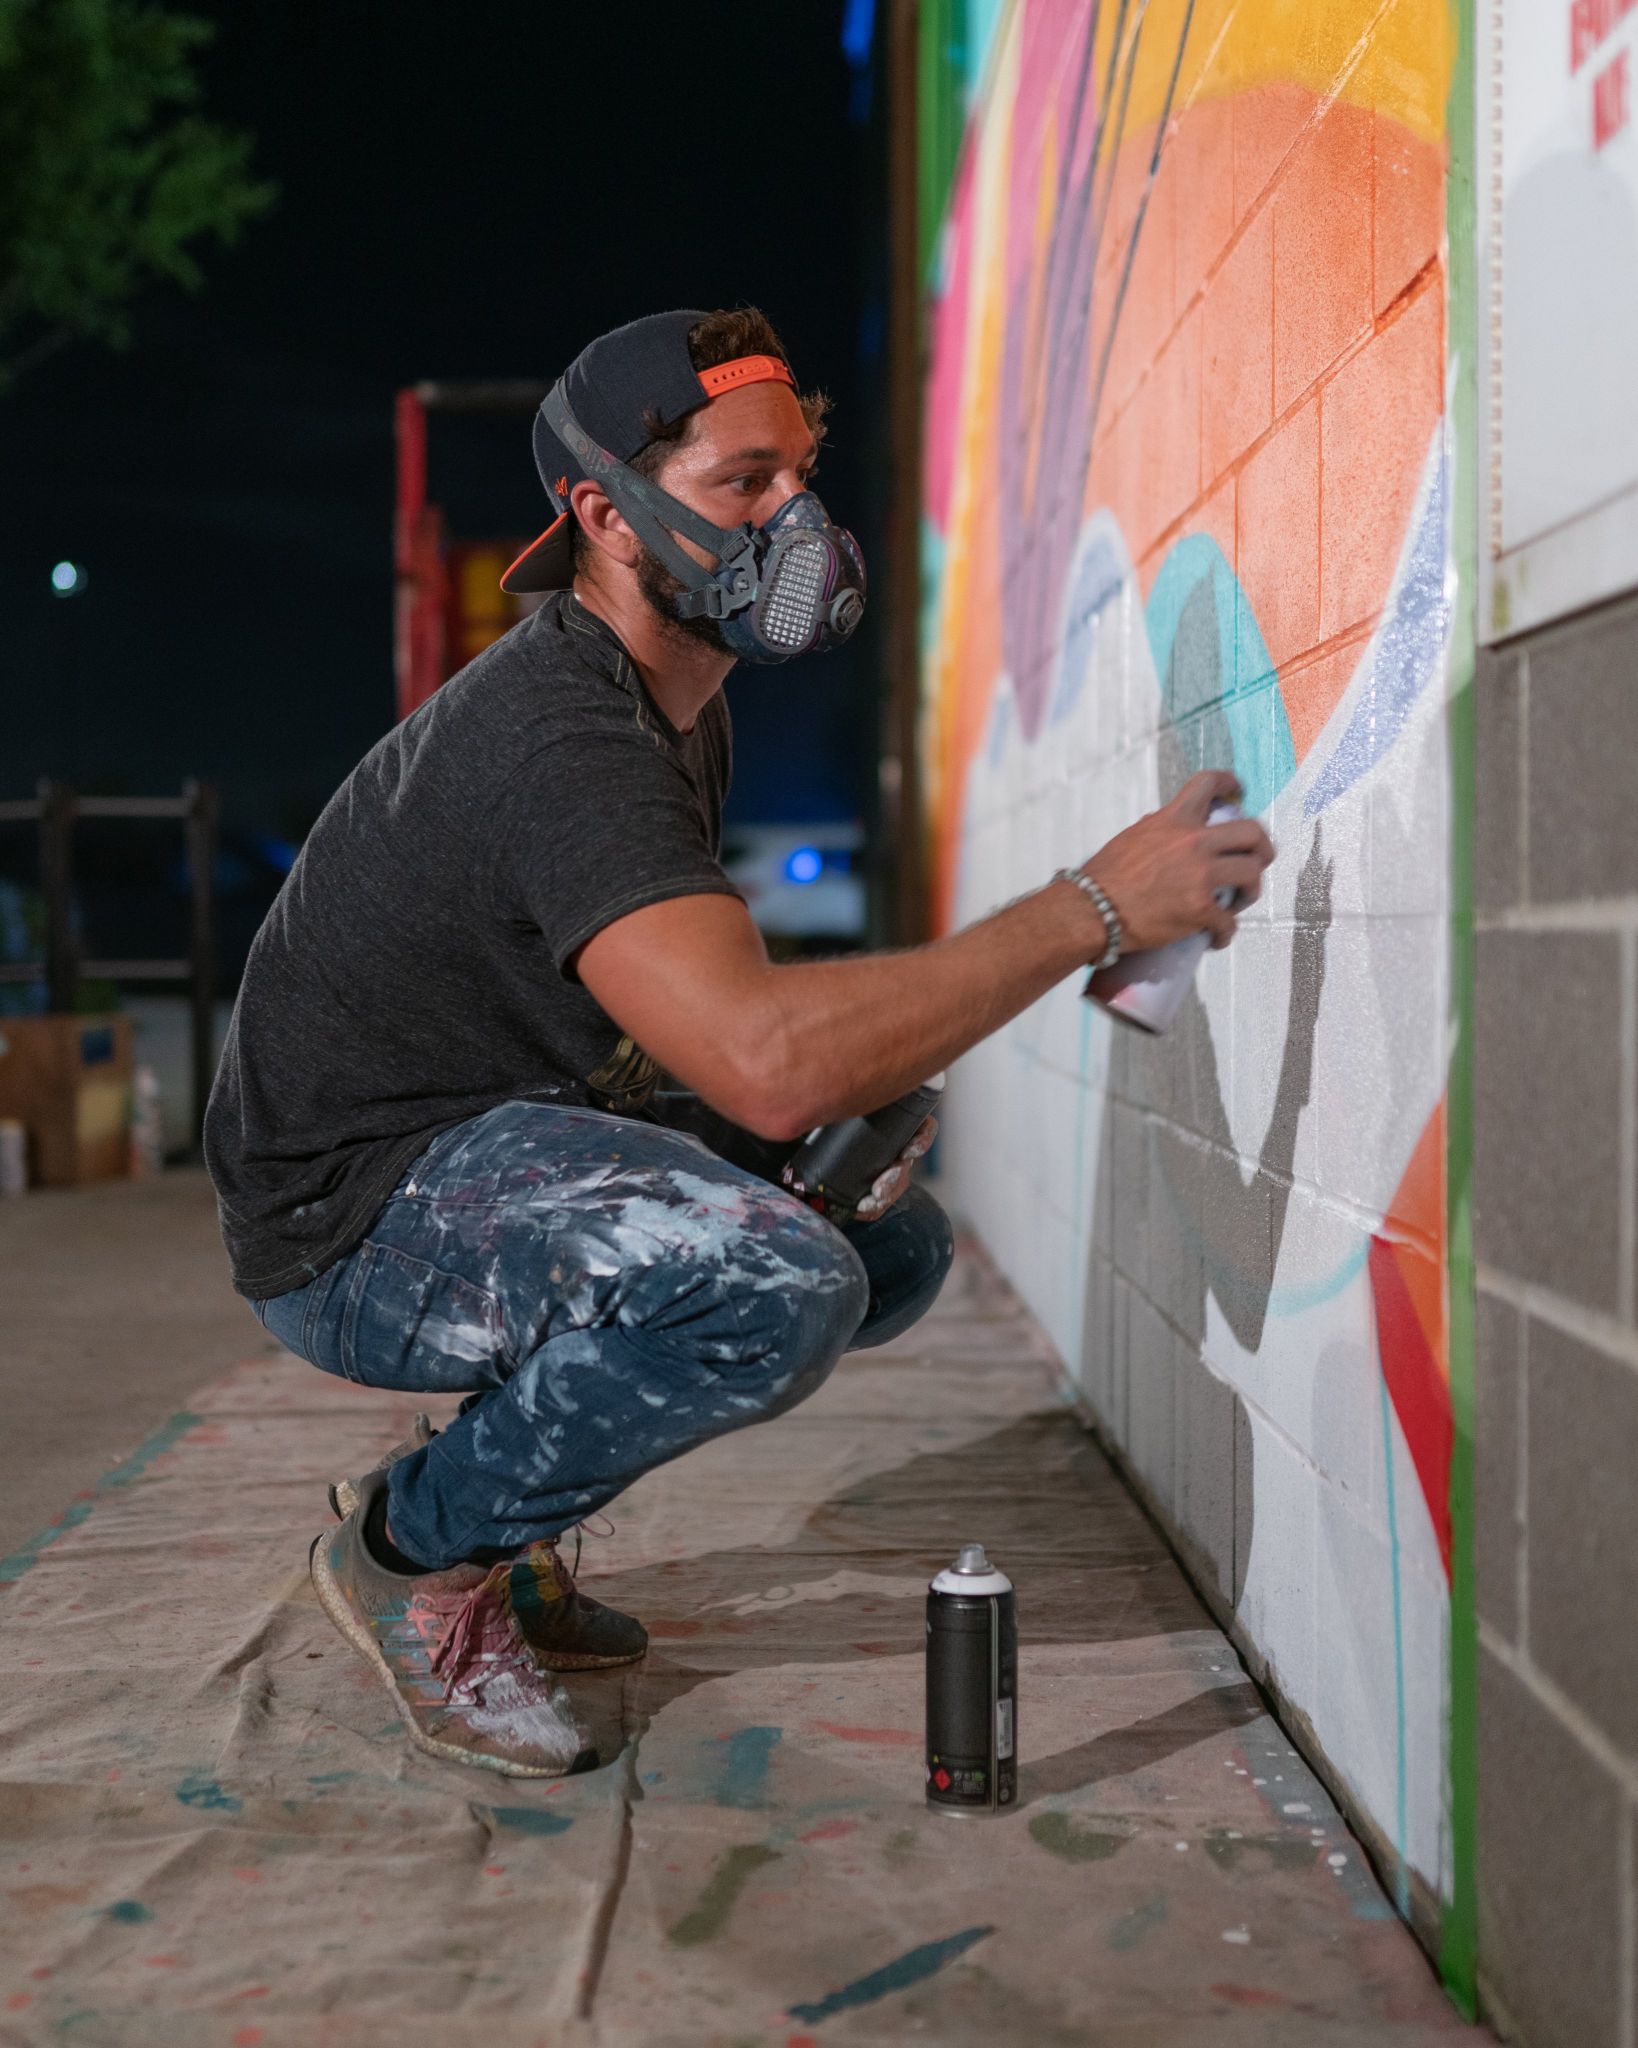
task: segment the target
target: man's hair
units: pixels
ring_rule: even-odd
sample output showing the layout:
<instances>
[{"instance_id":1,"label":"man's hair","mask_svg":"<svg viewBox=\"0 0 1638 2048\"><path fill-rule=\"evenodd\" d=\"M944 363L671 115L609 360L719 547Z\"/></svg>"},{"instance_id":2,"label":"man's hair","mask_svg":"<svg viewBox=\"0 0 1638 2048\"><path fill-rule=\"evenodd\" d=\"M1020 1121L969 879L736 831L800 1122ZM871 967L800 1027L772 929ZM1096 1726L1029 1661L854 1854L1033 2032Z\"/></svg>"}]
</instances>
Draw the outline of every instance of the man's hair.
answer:
<instances>
[{"instance_id":1,"label":"man's hair","mask_svg":"<svg viewBox=\"0 0 1638 2048\"><path fill-rule=\"evenodd\" d=\"M712 312L689 329L688 346L694 369L701 371L751 355L766 355L789 361L772 324L758 308L746 307ZM652 480L668 457L693 431L702 406L665 425L649 413L643 421L651 437L629 461L629 467ZM818 391L798 396L801 411L816 441L823 441L830 402L826 394ZM571 529L572 561L576 574L584 567L592 546L576 521Z\"/></svg>"}]
</instances>

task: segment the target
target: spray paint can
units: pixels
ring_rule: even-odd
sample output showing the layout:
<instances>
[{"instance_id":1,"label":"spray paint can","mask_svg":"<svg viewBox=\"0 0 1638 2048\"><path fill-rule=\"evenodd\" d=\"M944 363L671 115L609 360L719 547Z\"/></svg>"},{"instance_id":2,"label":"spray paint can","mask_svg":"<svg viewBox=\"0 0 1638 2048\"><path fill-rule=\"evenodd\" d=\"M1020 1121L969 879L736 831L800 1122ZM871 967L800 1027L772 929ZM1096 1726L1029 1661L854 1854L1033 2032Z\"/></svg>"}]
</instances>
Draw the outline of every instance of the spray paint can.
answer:
<instances>
[{"instance_id":1,"label":"spray paint can","mask_svg":"<svg viewBox=\"0 0 1638 2048\"><path fill-rule=\"evenodd\" d=\"M1016 1800L1016 1736L1017 1627L1015 1594L1010 1581L990 1563L981 1544L964 1544L954 1565L938 1573L928 1591L926 1628L926 1799L932 1810L953 1814L990 1814L1008 1809Z\"/></svg>"},{"instance_id":2,"label":"spray paint can","mask_svg":"<svg viewBox=\"0 0 1638 2048\"><path fill-rule=\"evenodd\" d=\"M782 1184L835 1223L849 1222L878 1177L894 1164L941 1098L945 1076L941 1073L897 1100L868 1114L816 1128L800 1144L782 1170Z\"/></svg>"},{"instance_id":3,"label":"spray paint can","mask_svg":"<svg viewBox=\"0 0 1638 2048\"><path fill-rule=\"evenodd\" d=\"M1202 959L1210 946L1210 935L1203 930L1166 946L1124 956L1111 967L1090 975L1082 997L1103 1006L1111 1016L1153 1035L1165 1034L1173 1021ZM1213 825L1235 820L1243 814L1235 804L1218 804L1211 809L1207 823ZM1226 889L1217 892L1217 900L1224 909L1233 907L1236 892Z\"/></svg>"}]
</instances>

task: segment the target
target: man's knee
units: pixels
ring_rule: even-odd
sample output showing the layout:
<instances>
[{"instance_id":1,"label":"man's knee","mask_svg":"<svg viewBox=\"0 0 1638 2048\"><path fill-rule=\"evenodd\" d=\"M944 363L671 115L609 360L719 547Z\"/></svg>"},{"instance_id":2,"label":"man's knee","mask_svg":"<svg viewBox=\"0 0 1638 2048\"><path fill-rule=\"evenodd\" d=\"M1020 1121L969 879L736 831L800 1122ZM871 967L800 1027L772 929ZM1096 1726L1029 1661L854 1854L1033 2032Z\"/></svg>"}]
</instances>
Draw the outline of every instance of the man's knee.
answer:
<instances>
[{"instance_id":1,"label":"man's knee","mask_svg":"<svg viewBox=\"0 0 1638 2048\"><path fill-rule=\"evenodd\" d=\"M953 1234L947 1216L937 1201L920 1186L912 1186L880 1221L861 1228L858 1240L870 1275L871 1291L868 1319L855 1342L858 1349L888 1342L908 1330L933 1304L947 1276L954 1256Z\"/></svg>"},{"instance_id":2,"label":"man's knee","mask_svg":"<svg viewBox=\"0 0 1638 2048\"><path fill-rule=\"evenodd\" d=\"M779 1268L764 1273L735 1300L743 1351L732 1377L743 1383L753 1382L772 1414L811 1394L825 1380L869 1312L870 1290L865 1265L844 1235L815 1214L796 1229L783 1231Z\"/></svg>"},{"instance_id":3,"label":"man's knee","mask_svg":"<svg viewBox=\"0 0 1638 2048\"><path fill-rule=\"evenodd\" d=\"M907 1289L930 1301L942 1286L954 1259L954 1234L946 1212L925 1188L912 1184L895 1208L902 1212L904 1277Z\"/></svg>"}]
</instances>

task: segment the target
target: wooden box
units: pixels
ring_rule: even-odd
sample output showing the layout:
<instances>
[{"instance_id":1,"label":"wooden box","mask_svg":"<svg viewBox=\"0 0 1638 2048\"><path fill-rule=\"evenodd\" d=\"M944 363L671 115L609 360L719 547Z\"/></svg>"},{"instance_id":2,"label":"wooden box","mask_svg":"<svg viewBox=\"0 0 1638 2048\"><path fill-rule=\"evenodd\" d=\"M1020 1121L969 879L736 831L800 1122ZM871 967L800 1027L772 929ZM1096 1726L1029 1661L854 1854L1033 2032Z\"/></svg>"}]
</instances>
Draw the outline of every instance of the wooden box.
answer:
<instances>
[{"instance_id":1,"label":"wooden box","mask_svg":"<svg viewBox=\"0 0 1638 2048\"><path fill-rule=\"evenodd\" d=\"M0 1017L0 1116L21 1120L28 1133L29 1175L32 1185L63 1186L128 1175L130 1168L130 1107L132 1075L131 1019L117 1014L85 1016L55 1014L35 1017Z\"/></svg>"}]
</instances>

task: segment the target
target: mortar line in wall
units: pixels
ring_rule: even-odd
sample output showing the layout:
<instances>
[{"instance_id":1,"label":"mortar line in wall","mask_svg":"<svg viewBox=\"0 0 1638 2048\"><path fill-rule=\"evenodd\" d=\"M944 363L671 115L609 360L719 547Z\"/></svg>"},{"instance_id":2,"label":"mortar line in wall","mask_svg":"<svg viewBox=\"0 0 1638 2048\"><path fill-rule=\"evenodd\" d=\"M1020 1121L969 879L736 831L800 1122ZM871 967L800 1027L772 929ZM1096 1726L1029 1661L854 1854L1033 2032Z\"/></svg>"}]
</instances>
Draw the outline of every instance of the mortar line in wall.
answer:
<instances>
[{"instance_id":1,"label":"mortar line in wall","mask_svg":"<svg viewBox=\"0 0 1638 2048\"><path fill-rule=\"evenodd\" d=\"M1618 1969L1618 2048L1638 2048L1638 1874L1634 1867L1634 1838L1638 1823L1638 1807L1630 1803L1617 1847L1618 1890L1620 1899L1620 1917Z\"/></svg>"},{"instance_id":2,"label":"mortar line in wall","mask_svg":"<svg viewBox=\"0 0 1638 2048\"><path fill-rule=\"evenodd\" d=\"M1638 592L1625 590L1606 599L1591 600L1571 612L1520 632L1527 635L1527 646L1535 651L1546 652L1559 645L1581 639L1591 625L1599 630L1630 624L1638 613ZM1595 510L1612 500L1605 498L1587 510ZM1511 641L1503 643L1499 652L1510 652ZM1611 497L1620 497L1625 493L1617 490Z\"/></svg>"},{"instance_id":3,"label":"mortar line in wall","mask_svg":"<svg viewBox=\"0 0 1638 2048\"><path fill-rule=\"evenodd\" d=\"M1638 897L1616 897L1549 906L1523 906L1492 913L1477 921L1480 930L1493 931L1501 930L1543 934L1552 933L1622 934L1638 931Z\"/></svg>"},{"instance_id":4,"label":"mortar line in wall","mask_svg":"<svg viewBox=\"0 0 1638 2048\"><path fill-rule=\"evenodd\" d=\"M1281 1175L1267 1170L1256 1157L1173 1120L1147 1104L1112 1092L1110 1099L1130 1108L1140 1119L1165 1131L1176 1142L1230 1161L1252 1179L1261 1179L1278 1189L1301 1193L1312 1205L1363 1236L1380 1235L1386 1220L1380 1211L1343 1196L1300 1174ZM1407 1242L1427 1243L1396 1225L1397 1236Z\"/></svg>"},{"instance_id":5,"label":"mortar line in wall","mask_svg":"<svg viewBox=\"0 0 1638 2048\"><path fill-rule=\"evenodd\" d=\"M1533 1283L1481 1262L1476 1265L1476 1281L1483 1291L1491 1293L1527 1315L1596 1350L1612 1360L1638 1370L1638 1332L1614 1315L1586 1308Z\"/></svg>"},{"instance_id":6,"label":"mortar line in wall","mask_svg":"<svg viewBox=\"0 0 1638 2048\"><path fill-rule=\"evenodd\" d=\"M1618 1153L1620 1179L1618 1197L1618 1309L1622 1321L1630 1327L1634 1322L1634 1262L1638 1252L1638 1215L1634 1209L1638 1196L1638 1046L1638 936L1630 930L1623 934L1621 945L1620 1049Z\"/></svg>"},{"instance_id":7,"label":"mortar line in wall","mask_svg":"<svg viewBox=\"0 0 1638 2048\"><path fill-rule=\"evenodd\" d=\"M1239 1588L1231 1599L1214 1572L1204 1569L1170 1510L1164 1507L1133 1461L1124 1437L1116 1434L1054 1357L1068 1408L1090 1435L1136 1506L1156 1532L1254 1685L1264 1696L1275 1725L1325 1789L1359 1843L1384 1896L1392 1896L1398 1859L1379 1819L1360 1802L1356 1788L1318 1739L1307 1713L1239 1611ZM1413 1872L1411 1930L1437 1965L1437 1906L1415 1888L1424 1882Z\"/></svg>"},{"instance_id":8,"label":"mortar line in wall","mask_svg":"<svg viewBox=\"0 0 1638 2048\"><path fill-rule=\"evenodd\" d=\"M1218 1371L1195 1338L1180 1328L1131 1276L1115 1268L1119 1276L1172 1335L1193 1348L1192 1353L1212 1376L1231 1388L1249 1415L1254 1417L1291 1457L1316 1480L1331 1485L1346 1503L1363 1502L1364 1497L1335 1474L1318 1464L1313 1456L1260 1401ZM1362 1526L1388 1534L1386 1520L1379 1525L1362 1513L1355 1517ZM1086 1401L1086 1391L1065 1372L1078 1400Z\"/></svg>"},{"instance_id":9,"label":"mortar line in wall","mask_svg":"<svg viewBox=\"0 0 1638 2048\"><path fill-rule=\"evenodd\" d=\"M1437 269L1432 259L1385 312L1383 321L1360 335L1342 354L1250 443L1158 533L1145 549L1136 568L1169 551L1217 491L1227 482L1235 482L1254 459L1310 403L1314 404L1321 435L1321 461L1323 465L1323 427L1318 408L1324 391L1399 315L1397 309L1419 293L1424 279ZM1381 621L1381 608L1363 619L1354 621L1281 668L1281 676L1318 661L1352 638L1369 639ZM1134 404L1149 375L1146 370L1125 401L1108 419L1111 430ZM1167 338L1167 347L1197 303L1193 299Z\"/></svg>"},{"instance_id":10,"label":"mortar line in wall","mask_svg":"<svg viewBox=\"0 0 1638 2048\"><path fill-rule=\"evenodd\" d=\"M1317 98L1313 109L1269 171L1261 187L1257 200L1235 224L1197 287L1183 307L1175 307L1174 329L1201 300L1214 281L1270 202L1288 164L1310 134L1316 131L1341 97L1340 89L1358 66L1381 23L1398 0L1385 0L1335 75L1333 89ZM1372 332L1378 332L1424 272L1439 260L1435 256L1407 282L1380 313L1373 313ZM1200 82L1209 75L1210 65L1235 20L1232 7L1201 67ZM1198 103L1197 92L1190 95L1178 110L1180 116Z\"/></svg>"},{"instance_id":11,"label":"mortar line in wall","mask_svg":"<svg viewBox=\"0 0 1638 2048\"><path fill-rule=\"evenodd\" d=\"M1537 1705L1549 1712L1604 1772L1612 1778L1629 1801L1638 1800L1638 1760L1625 1756L1576 1702L1534 1664L1527 1654L1505 1640L1482 1616L1478 1623L1480 1643L1532 1697Z\"/></svg>"},{"instance_id":12,"label":"mortar line in wall","mask_svg":"<svg viewBox=\"0 0 1638 2048\"><path fill-rule=\"evenodd\" d=\"M1527 645L1519 654L1519 728L1517 736L1518 770L1518 865L1515 892L1517 906L1528 906L1530 901L1530 768L1529 729L1530 699L1530 651Z\"/></svg>"},{"instance_id":13,"label":"mortar line in wall","mask_svg":"<svg viewBox=\"0 0 1638 2048\"><path fill-rule=\"evenodd\" d=\"M1527 1646L1529 1641L1529 1584L1528 1561L1529 1537L1528 1502L1529 1459L1529 1316L1515 1311L1517 1318L1517 1346L1513 1363L1514 1373L1518 1444L1515 1479L1514 1510L1520 1535L1515 1562L1515 1585L1519 1643Z\"/></svg>"},{"instance_id":14,"label":"mortar line in wall","mask_svg":"<svg viewBox=\"0 0 1638 2048\"><path fill-rule=\"evenodd\" d=\"M1408 1786L1401 1548L1398 1529L1394 1458L1395 1453L1392 1406L1385 1378L1378 1377L1384 1460L1384 1479L1391 1568L1395 1690L1395 1824L1394 1845L1396 1860L1394 1895L1401 1918L1410 1919L1407 1852L1408 1826Z\"/></svg>"},{"instance_id":15,"label":"mortar line in wall","mask_svg":"<svg viewBox=\"0 0 1638 2048\"><path fill-rule=\"evenodd\" d=\"M1270 424L1212 479L1211 491L1202 491L1157 537L1145 551L1144 560L1183 527L1222 483L1238 475L1310 402L1317 403L1326 388L1367 348L1397 322L1424 290L1432 288L1440 274L1440 260L1435 255L1419 268L1384 309L1326 366L1323 372L1271 418ZM1191 315L1203 304L1206 290L1259 208L1236 229L1221 258L1200 288L1176 314L1171 329L1153 359L1157 361ZM1120 423L1154 373L1151 365L1146 367L1123 401L1108 412L1105 435ZM1340 640L1357 630L1360 621L1332 636Z\"/></svg>"}]
</instances>

